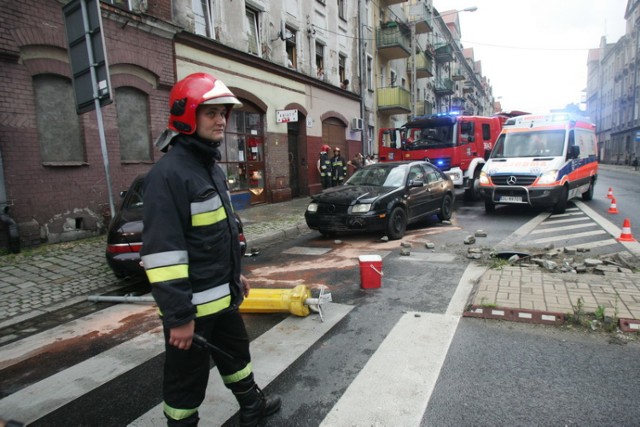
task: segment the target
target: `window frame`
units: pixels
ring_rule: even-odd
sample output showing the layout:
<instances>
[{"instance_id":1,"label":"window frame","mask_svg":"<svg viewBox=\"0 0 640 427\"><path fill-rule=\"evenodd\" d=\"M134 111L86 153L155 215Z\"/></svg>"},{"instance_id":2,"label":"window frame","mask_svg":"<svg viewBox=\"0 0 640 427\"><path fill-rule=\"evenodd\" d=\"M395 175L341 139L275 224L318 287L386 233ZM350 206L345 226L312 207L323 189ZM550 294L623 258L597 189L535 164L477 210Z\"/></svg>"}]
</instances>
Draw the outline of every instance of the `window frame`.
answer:
<instances>
[{"instance_id":1,"label":"window frame","mask_svg":"<svg viewBox=\"0 0 640 427\"><path fill-rule=\"evenodd\" d=\"M260 11L247 5L245 8L245 13L246 21L249 26L246 30L247 32L247 52L256 56L261 57L262 55L261 49L260 26ZM255 52L252 52L251 47L251 27L254 31L255 45ZM249 14L253 14L253 19L250 18Z\"/></svg>"},{"instance_id":2,"label":"window frame","mask_svg":"<svg viewBox=\"0 0 640 427\"><path fill-rule=\"evenodd\" d=\"M214 22L215 24L215 0L192 0L191 6L194 13L194 30L195 34L202 35L211 39L216 40ZM195 14L194 3L198 3L202 9L202 18L204 21L204 33L198 31L197 23Z\"/></svg>"}]
</instances>

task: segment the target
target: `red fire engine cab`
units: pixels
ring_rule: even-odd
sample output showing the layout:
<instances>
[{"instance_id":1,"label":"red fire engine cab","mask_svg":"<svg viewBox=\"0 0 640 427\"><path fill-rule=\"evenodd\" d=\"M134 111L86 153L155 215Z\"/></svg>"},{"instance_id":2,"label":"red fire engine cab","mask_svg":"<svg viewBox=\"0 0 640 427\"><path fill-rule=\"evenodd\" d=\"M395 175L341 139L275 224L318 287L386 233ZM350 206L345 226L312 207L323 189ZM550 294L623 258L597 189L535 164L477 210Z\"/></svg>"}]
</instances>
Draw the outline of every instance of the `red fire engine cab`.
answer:
<instances>
[{"instance_id":1,"label":"red fire engine cab","mask_svg":"<svg viewBox=\"0 0 640 427\"><path fill-rule=\"evenodd\" d=\"M479 180L480 172L506 120L511 116L523 114L519 112L514 114L508 113L488 117L480 116L469 116L450 114L434 114L417 117L399 128L384 128L379 130L378 141L378 153L380 161L426 160L437 166L453 180L455 186L465 190L465 200L479 200Z\"/></svg>"}]
</instances>

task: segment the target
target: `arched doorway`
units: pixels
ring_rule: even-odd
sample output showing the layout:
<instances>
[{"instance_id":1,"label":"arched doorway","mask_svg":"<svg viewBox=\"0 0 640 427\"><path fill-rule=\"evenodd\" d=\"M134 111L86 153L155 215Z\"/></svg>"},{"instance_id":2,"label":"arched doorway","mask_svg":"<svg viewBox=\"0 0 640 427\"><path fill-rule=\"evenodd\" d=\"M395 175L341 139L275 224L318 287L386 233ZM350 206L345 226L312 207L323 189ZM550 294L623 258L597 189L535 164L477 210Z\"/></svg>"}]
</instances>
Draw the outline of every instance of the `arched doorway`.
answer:
<instances>
[{"instance_id":1,"label":"arched doorway","mask_svg":"<svg viewBox=\"0 0 640 427\"><path fill-rule=\"evenodd\" d=\"M309 159L307 158L306 141L306 117L298 111L298 122L289 122L287 126L288 144L289 178L289 183L292 197L305 196L309 194L308 185L308 175Z\"/></svg>"},{"instance_id":2,"label":"arched doorway","mask_svg":"<svg viewBox=\"0 0 640 427\"><path fill-rule=\"evenodd\" d=\"M345 135L346 126L343 122L336 118L328 118L322 122L322 143L329 145L332 149L339 147L341 150L343 156L347 156L347 147Z\"/></svg>"}]
</instances>

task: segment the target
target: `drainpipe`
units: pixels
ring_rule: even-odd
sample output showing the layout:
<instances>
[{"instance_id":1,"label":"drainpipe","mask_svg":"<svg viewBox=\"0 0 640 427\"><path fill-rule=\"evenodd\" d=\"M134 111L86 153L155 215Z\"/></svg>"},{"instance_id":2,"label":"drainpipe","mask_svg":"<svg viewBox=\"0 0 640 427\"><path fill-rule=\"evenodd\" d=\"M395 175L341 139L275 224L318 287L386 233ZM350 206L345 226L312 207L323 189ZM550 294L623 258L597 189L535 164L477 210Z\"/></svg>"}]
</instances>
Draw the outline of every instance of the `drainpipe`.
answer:
<instances>
[{"instance_id":1,"label":"drainpipe","mask_svg":"<svg viewBox=\"0 0 640 427\"><path fill-rule=\"evenodd\" d=\"M0 221L5 225L7 230L8 244L9 251L13 253L20 253L20 240L17 223L8 215L9 207L7 200L4 176L4 169L3 164L2 153L0 150Z\"/></svg>"}]
</instances>

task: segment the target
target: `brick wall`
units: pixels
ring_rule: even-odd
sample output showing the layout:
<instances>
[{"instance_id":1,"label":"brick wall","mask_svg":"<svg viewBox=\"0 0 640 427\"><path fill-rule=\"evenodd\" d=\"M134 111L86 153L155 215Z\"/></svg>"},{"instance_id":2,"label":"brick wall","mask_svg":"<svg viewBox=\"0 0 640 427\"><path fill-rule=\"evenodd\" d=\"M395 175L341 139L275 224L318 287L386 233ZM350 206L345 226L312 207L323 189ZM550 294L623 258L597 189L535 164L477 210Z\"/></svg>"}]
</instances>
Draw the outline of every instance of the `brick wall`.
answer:
<instances>
[{"instance_id":1,"label":"brick wall","mask_svg":"<svg viewBox=\"0 0 640 427\"><path fill-rule=\"evenodd\" d=\"M103 214L108 212L108 191L96 112L85 113L79 118L83 134L86 164L79 166L43 166L37 134L32 76L44 73L70 77L61 2L54 0L38 0L27 2L7 2L0 11L0 66L0 150L4 169L4 182L11 215L18 224L25 244L39 240L40 233L49 240L68 230L70 224L80 224L84 230L97 233L105 226ZM112 91L121 86L132 86L148 94L151 144L166 126L168 93L175 80L172 34L157 35L150 32L140 16L103 4L103 30L110 69L117 71L111 75ZM148 170L153 162L121 163L115 103L102 108L110 174L115 205L119 203L119 192L126 189L135 176ZM149 1L149 12L158 13L165 18L170 17L171 2L167 0ZM150 147L155 161L159 154L155 148Z\"/></svg>"}]
</instances>

